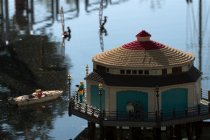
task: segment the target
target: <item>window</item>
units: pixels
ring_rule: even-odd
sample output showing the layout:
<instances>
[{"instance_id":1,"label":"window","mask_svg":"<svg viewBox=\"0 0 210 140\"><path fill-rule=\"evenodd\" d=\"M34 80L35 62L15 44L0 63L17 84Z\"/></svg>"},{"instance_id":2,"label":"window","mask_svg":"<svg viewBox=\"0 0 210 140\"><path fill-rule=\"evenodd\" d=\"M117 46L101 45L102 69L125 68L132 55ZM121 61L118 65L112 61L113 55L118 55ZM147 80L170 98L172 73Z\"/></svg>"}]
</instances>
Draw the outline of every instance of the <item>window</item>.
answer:
<instances>
[{"instance_id":1,"label":"window","mask_svg":"<svg viewBox=\"0 0 210 140\"><path fill-rule=\"evenodd\" d=\"M139 70L138 73L138 74L142 75L143 74L143 70Z\"/></svg>"},{"instance_id":2,"label":"window","mask_svg":"<svg viewBox=\"0 0 210 140\"><path fill-rule=\"evenodd\" d=\"M149 70L145 70L144 73L145 75L149 75Z\"/></svg>"},{"instance_id":3,"label":"window","mask_svg":"<svg viewBox=\"0 0 210 140\"><path fill-rule=\"evenodd\" d=\"M162 69L162 75L167 75L167 69Z\"/></svg>"},{"instance_id":4,"label":"window","mask_svg":"<svg viewBox=\"0 0 210 140\"><path fill-rule=\"evenodd\" d=\"M106 72L109 72L109 68L106 68Z\"/></svg>"},{"instance_id":5,"label":"window","mask_svg":"<svg viewBox=\"0 0 210 140\"><path fill-rule=\"evenodd\" d=\"M96 65L96 70L99 72L106 72L106 67L98 65Z\"/></svg>"},{"instance_id":6,"label":"window","mask_svg":"<svg viewBox=\"0 0 210 140\"><path fill-rule=\"evenodd\" d=\"M183 72L182 71L182 67L174 67L173 69L172 67L172 73L174 74Z\"/></svg>"},{"instance_id":7,"label":"window","mask_svg":"<svg viewBox=\"0 0 210 140\"><path fill-rule=\"evenodd\" d=\"M126 70L126 74L131 74L131 70Z\"/></svg>"},{"instance_id":8,"label":"window","mask_svg":"<svg viewBox=\"0 0 210 140\"><path fill-rule=\"evenodd\" d=\"M120 70L120 74L125 74L125 70Z\"/></svg>"},{"instance_id":9,"label":"window","mask_svg":"<svg viewBox=\"0 0 210 140\"><path fill-rule=\"evenodd\" d=\"M137 70L132 70L132 74L137 74Z\"/></svg>"}]
</instances>

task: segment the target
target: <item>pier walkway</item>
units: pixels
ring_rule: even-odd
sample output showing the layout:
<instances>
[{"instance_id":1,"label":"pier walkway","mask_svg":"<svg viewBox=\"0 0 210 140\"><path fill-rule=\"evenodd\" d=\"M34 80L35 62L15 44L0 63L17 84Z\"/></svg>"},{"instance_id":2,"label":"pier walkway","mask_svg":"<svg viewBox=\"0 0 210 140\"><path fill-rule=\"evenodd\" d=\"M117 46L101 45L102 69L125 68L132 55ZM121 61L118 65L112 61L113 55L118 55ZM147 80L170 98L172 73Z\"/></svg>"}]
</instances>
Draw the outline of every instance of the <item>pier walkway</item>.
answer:
<instances>
[{"instance_id":1,"label":"pier walkway","mask_svg":"<svg viewBox=\"0 0 210 140\"><path fill-rule=\"evenodd\" d=\"M95 123L102 124L105 126L125 126L138 127L142 126L149 127L170 126L171 125L184 124L190 122L195 122L210 119L210 106L209 102L205 100L201 100L200 104L195 107L185 109L187 110L182 111L178 111L172 110L173 111L161 112L158 116L157 112L153 112L139 113L138 112L129 114L126 112L110 112L100 111L100 109L96 108L84 103L80 103L76 100L72 97L69 103L69 115L73 114L79 117Z\"/></svg>"}]
</instances>

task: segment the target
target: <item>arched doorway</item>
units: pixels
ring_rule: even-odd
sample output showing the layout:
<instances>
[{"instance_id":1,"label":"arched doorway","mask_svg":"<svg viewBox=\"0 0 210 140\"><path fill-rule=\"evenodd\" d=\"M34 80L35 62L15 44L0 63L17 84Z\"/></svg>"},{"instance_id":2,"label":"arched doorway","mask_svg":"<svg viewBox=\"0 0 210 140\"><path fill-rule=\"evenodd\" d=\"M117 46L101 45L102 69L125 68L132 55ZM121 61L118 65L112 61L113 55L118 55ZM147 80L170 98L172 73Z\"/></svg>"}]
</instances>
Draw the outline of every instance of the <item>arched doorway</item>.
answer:
<instances>
[{"instance_id":1,"label":"arched doorway","mask_svg":"<svg viewBox=\"0 0 210 140\"><path fill-rule=\"evenodd\" d=\"M172 89L162 92L161 95L161 106L163 114L166 118L166 116L171 117L173 115L173 111L178 112L183 112L183 114L185 110L188 106L188 89L184 88L174 88L176 89ZM177 113L176 115L178 115Z\"/></svg>"},{"instance_id":2,"label":"arched doorway","mask_svg":"<svg viewBox=\"0 0 210 140\"><path fill-rule=\"evenodd\" d=\"M133 107L133 113L134 111L135 115L141 114L146 114L148 111L148 94L146 92L136 91L120 91L118 92L117 93L117 110L118 116L123 117L123 116L127 117L129 113L128 111L130 107L131 113Z\"/></svg>"}]
</instances>

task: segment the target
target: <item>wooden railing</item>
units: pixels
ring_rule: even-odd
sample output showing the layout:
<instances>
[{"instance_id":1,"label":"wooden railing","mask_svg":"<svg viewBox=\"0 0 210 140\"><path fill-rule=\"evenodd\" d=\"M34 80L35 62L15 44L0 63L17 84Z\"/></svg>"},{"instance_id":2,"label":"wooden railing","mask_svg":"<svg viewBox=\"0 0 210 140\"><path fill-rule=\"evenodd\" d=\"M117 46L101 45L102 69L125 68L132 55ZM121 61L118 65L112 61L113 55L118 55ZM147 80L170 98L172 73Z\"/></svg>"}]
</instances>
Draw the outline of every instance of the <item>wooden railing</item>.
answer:
<instances>
[{"instance_id":1,"label":"wooden railing","mask_svg":"<svg viewBox=\"0 0 210 140\"><path fill-rule=\"evenodd\" d=\"M71 109L82 113L96 118L99 118L101 113L100 114L100 110L97 108L84 103L79 103L78 100L76 100L73 98L72 97L70 101Z\"/></svg>"},{"instance_id":2,"label":"wooden railing","mask_svg":"<svg viewBox=\"0 0 210 140\"><path fill-rule=\"evenodd\" d=\"M165 121L176 120L186 118L184 119L190 118L203 116L208 115L210 119L210 105L205 105L201 104L195 107L187 108L184 110L174 110L176 109L169 111L160 111L159 114L156 112L133 112L127 113L129 112L110 111L100 111L100 109L94 107L84 103L80 103L76 100L73 97L70 102L71 108L73 110L78 112L89 116L98 119L105 121L124 121L143 122L161 122Z\"/></svg>"}]
</instances>

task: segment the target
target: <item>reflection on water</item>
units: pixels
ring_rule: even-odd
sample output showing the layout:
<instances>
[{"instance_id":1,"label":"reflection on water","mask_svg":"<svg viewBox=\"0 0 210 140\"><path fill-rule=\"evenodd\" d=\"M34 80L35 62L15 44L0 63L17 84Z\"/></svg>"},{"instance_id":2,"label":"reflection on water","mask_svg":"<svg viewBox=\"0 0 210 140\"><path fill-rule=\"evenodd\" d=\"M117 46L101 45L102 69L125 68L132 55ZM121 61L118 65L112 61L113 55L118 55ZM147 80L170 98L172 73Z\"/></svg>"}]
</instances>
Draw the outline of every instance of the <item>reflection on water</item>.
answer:
<instances>
[{"instance_id":1,"label":"reflection on water","mask_svg":"<svg viewBox=\"0 0 210 140\"><path fill-rule=\"evenodd\" d=\"M40 88L44 90L57 89L61 89L65 91L67 88L67 76L71 67L70 58L66 54L65 49L66 45L66 41L70 41L71 37L70 33L67 39L61 36L61 35L69 25L65 25L66 21L75 19L79 17L80 7L79 0L62 1L58 0L47 1L27 0L16 0L14 1L0 0L0 31L1 29L0 42L0 91L1 94L0 99L0 129L8 132L7 138L12 139L53 139L62 138L59 133L59 129L54 126L65 125L68 123L60 121L63 119L69 121L67 110L68 105L65 94L61 99L54 102L22 108L15 108L10 106L6 101L8 96L14 96L32 93L35 89ZM84 121L72 116L72 120L76 119L76 124L72 122L72 127L77 127L70 133L66 131L63 139L75 137L82 128L84 128ZM85 9L88 13L99 9L99 1L94 2L90 0L86 0ZM108 34L105 28L99 32L102 52L103 50L103 36ZM107 0L103 2L104 9L109 5ZM60 35L54 33L55 29ZM59 10L62 6L64 11ZM63 129L69 126L62 126ZM56 36L59 39L55 39Z\"/></svg>"},{"instance_id":2,"label":"reflection on water","mask_svg":"<svg viewBox=\"0 0 210 140\"><path fill-rule=\"evenodd\" d=\"M187 11L186 16L187 14L186 27L186 43L187 49L188 49L193 52L196 58L195 65L201 72L202 70L202 92L204 98L207 98L207 93L209 89L210 79L209 80L210 70L209 72L210 65L208 61L205 61L210 59L209 54L210 48L209 50L210 44L210 38L209 34L210 30L209 21L210 1L195 1L187 0Z\"/></svg>"},{"instance_id":3,"label":"reflection on water","mask_svg":"<svg viewBox=\"0 0 210 140\"><path fill-rule=\"evenodd\" d=\"M140 30L145 29L152 33L155 39L161 42L168 44L173 47L194 53L196 57L195 66L199 67L200 64L203 73L202 80L202 86L207 92L210 83L209 74L210 64L205 60L209 60L210 43L209 39L210 31L208 22L210 2L203 0L203 45L201 53L199 55L198 40L198 0L180 0L176 1L158 0L104 0L102 10L100 15L100 0L86 0L82 1L76 0L53 0L49 1L41 0L16 0L12 1L4 0L0 0L0 94L0 130L4 129L8 131L13 139L33 139L37 138L42 139L61 139L74 138L86 125L86 121L80 119L76 117L68 117L66 100L64 95L64 99L58 100L49 104L31 108L19 109L9 107L4 100L9 96L14 96L22 94L29 94L37 88L42 88L43 90L54 89L61 89L66 91L67 87L67 76L70 72L73 79L72 90L74 90L74 85L84 78L86 63L92 69L91 57L100 52L109 49L130 41L135 38L135 34ZM71 28L71 37L68 41L61 36L68 26ZM98 30L105 15L109 18L103 30ZM63 6L63 19L60 10ZM58 136L61 131L62 135Z\"/></svg>"},{"instance_id":4,"label":"reflection on water","mask_svg":"<svg viewBox=\"0 0 210 140\"><path fill-rule=\"evenodd\" d=\"M10 48L7 55L1 55L0 60L1 66L1 83L3 82L7 84L14 92L21 94L28 94L33 92L36 88L51 89L65 89L66 85L64 84L66 80L67 70L67 65L65 64L65 60L64 56L57 51L55 44L48 42L48 37L46 36L38 37L40 36L26 36L20 41L16 41L15 44L10 44L3 47Z\"/></svg>"},{"instance_id":5,"label":"reflection on water","mask_svg":"<svg viewBox=\"0 0 210 140\"><path fill-rule=\"evenodd\" d=\"M50 103L46 103L22 108L18 108L9 106L7 104L1 105L1 129L5 129L5 130L9 131L11 139L37 139L35 138L44 139L51 139L52 137L48 135L53 128L54 130L54 122L55 118L59 117L63 117L66 111L67 101L64 100L66 99L60 99Z\"/></svg>"}]
</instances>

